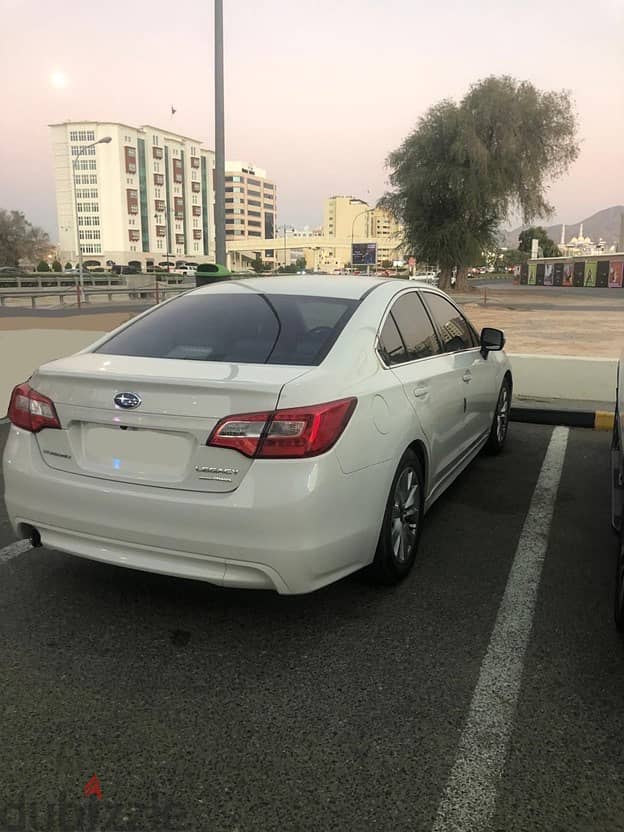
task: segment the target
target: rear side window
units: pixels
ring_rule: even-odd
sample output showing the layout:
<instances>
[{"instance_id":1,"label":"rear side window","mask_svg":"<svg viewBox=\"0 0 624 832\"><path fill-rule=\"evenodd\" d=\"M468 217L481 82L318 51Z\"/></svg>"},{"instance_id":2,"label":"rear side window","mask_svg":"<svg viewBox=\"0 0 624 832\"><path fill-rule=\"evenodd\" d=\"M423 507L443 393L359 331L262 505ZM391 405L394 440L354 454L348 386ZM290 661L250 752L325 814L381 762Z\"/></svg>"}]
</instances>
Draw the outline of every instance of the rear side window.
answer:
<instances>
[{"instance_id":1,"label":"rear side window","mask_svg":"<svg viewBox=\"0 0 624 832\"><path fill-rule=\"evenodd\" d=\"M423 304L416 292L411 292L402 296L396 301L391 310L391 315L397 326L406 349L406 360L411 361L432 356L441 353L440 346L434 328Z\"/></svg>"},{"instance_id":2,"label":"rear side window","mask_svg":"<svg viewBox=\"0 0 624 832\"><path fill-rule=\"evenodd\" d=\"M358 300L294 295L267 295L238 290L229 294L189 294L157 308L105 342L95 352L115 355L238 363L281 364L300 366L318 365L328 353L358 304Z\"/></svg>"},{"instance_id":3,"label":"rear side window","mask_svg":"<svg viewBox=\"0 0 624 832\"><path fill-rule=\"evenodd\" d=\"M379 351L385 363L389 365L404 363L408 360L404 344L395 322L391 314L389 314L379 335Z\"/></svg>"},{"instance_id":4,"label":"rear side window","mask_svg":"<svg viewBox=\"0 0 624 832\"><path fill-rule=\"evenodd\" d=\"M445 352L454 352L472 348L477 345L471 329L466 320L454 305L441 296L427 291L425 295L427 305L439 329Z\"/></svg>"}]
</instances>

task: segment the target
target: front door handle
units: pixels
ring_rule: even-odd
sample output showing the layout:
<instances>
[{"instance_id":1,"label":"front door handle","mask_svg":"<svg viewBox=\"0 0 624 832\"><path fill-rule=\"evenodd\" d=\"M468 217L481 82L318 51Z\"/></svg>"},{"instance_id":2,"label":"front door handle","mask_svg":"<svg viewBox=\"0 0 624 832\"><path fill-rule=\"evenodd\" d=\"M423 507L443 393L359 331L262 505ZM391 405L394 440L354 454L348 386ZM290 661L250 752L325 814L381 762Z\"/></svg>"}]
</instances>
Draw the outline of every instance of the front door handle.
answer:
<instances>
[{"instance_id":1,"label":"front door handle","mask_svg":"<svg viewBox=\"0 0 624 832\"><path fill-rule=\"evenodd\" d=\"M472 380L472 375L470 371L466 370L464 373L462 378L463 382L468 383Z\"/></svg>"},{"instance_id":2,"label":"front door handle","mask_svg":"<svg viewBox=\"0 0 624 832\"><path fill-rule=\"evenodd\" d=\"M427 396L429 392L429 387L425 386L419 386L413 389L413 393L414 397L419 398L423 398Z\"/></svg>"}]
</instances>

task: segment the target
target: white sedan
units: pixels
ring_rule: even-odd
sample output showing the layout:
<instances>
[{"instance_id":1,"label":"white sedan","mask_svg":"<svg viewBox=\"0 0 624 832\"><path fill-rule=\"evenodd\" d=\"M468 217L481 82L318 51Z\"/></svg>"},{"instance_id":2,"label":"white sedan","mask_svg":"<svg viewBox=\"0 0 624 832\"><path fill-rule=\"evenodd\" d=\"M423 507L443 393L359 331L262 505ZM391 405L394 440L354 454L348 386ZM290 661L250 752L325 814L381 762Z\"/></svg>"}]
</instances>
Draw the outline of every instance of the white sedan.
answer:
<instances>
[{"instance_id":1,"label":"white sedan","mask_svg":"<svg viewBox=\"0 0 624 832\"><path fill-rule=\"evenodd\" d=\"M366 566L377 581L390 584L405 578L414 562L425 512L481 450L500 451L506 439L513 381L501 331L487 328L478 336L459 308L441 291L396 280L309 276L233 280L201 287L149 310L76 355L44 365L12 392L9 415L12 424L3 459L8 514L15 532L36 544L121 566L202 580L229 587L272 588L283 594L309 592Z\"/></svg>"}]
</instances>

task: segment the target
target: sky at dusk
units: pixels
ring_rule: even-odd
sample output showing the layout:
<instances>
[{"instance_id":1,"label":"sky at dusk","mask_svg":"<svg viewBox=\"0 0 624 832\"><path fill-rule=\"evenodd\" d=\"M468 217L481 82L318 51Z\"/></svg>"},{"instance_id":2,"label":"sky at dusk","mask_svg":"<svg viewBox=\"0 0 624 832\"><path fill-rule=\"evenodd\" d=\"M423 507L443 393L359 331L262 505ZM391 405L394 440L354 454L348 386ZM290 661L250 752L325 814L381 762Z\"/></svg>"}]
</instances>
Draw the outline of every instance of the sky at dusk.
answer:
<instances>
[{"instance_id":1,"label":"sky at dusk","mask_svg":"<svg viewBox=\"0 0 624 832\"><path fill-rule=\"evenodd\" d=\"M567 177L554 184L549 197L557 209L553 220L572 223L604 207L624 202L624 0L538 0L446 0L436 3L420 0L225 0L226 158L256 163L278 184L278 223L320 225L324 198L333 194L351 194L374 202L386 188L385 158L402 140L429 106L445 97L461 98L470 84L490 74L510 74L545 89L571 89L580 120L581 155ZM213 148L213 6L208 0L183 0L174 4L160 0L81 0L0 0L0 207L22 209L31 220L56 235L55 202L48 123L83 119L157 125L197 138ZM65 75L68 85L59 89L52 83L55 72Z\"/></svg>"}]
</instances>

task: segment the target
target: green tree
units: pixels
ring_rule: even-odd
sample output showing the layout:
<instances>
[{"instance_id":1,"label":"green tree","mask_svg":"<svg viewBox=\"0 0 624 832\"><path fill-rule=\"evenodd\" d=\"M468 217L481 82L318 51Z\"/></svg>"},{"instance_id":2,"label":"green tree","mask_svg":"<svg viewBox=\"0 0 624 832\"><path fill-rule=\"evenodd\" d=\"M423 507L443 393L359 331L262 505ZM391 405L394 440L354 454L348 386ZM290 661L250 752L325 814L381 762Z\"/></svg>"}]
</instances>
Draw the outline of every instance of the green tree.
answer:
<instances>
[{"instance_id":1,"label":"green tree","mask_svg":"<svg viewBox=\"0 0 624 832\"><path fill-rule=\"evenodd\" d=\"M40 228L32 225L21 211L0 209L0 266L18 266L20 260L27 260L33 263L47 254L50 248L50 242L48 234Z\"/></svg>"},{"instance_id":2,"label":"green tree","mask_svg":"<svg viewBox=\"0 0 624 832\"><path fill-rule=\"evenodd\" d=\"M530 254L532 246L532 240L536 238L543 257L557 257L561 256L561 252L552 239L548 237L546 230L540 226L533 226L519 233L518 242L518 250Z\"/></svg>"},{"instance_id":3,"label":"green tree","mask_svg":"<svg viewBox=\"0 0 624 832\"><path fill-rule=\"evenodd\" d=\"M49 272L50 268L48 264L45 260L40 260L37 266L36 267L36 271L39 272Z\"/></svg>"},{"instance_id":4,"label":"green tree","mask_svg":"<svg viewBox=\"0 0 624 832\"><path fill-rule=\"evenodd\" d=\"M251 266L254 270L258 274L264 271L264 264L260 255L261 254L256 254L255 260L252 262Z\"/></svg>"},{"instance_id":5,"label":"green tree","mask_svg":"<svg viewBox=\"0 0 624 832\"><path fill-rule=\"evenodd\" d=\"M528 82L520 82L508 76L487 78L473 85L460 103L445 99L433 107L421 118L416 128L388 158L391 189L380 201L405 226L404 244L419 261L435 264L440 268L440 288L449 288L452 271L457 268L457 290L466 290L467 267L480 261L483 252L497 249L497 230L513 211L519 211L526 223L537 217L550 215L554 209L546 200L547 183L565 172L578 155L576 118L569 92L541 92Z\"/></svg>"},{"instance_id":6,"label":"green tree","mask_svg":"<svg viewBox=\"0 0 624 832\"><path fill-rule=\"evenodd\" d=\"M64 268L66 271L71 270L73 269L73 265L69 262L67 262ZM165 271L167 270L162 270Z\"/></svg>"},{"instance_id":7,"label":"green tree","mask_svg":"<svg viewBox=\"0 0 624 832\"><path fill-rule=\"evenodd\" d=\"M298 257L295 262L295 271L302 271L306 269L306 262L305 257Z\"/></svg>"},{"instance_id":8,"label":"green tree","mask_svg":"<svg viewBox=\"0 0 624 832\"><path fill-rule=\"evenodd\" d=\"M501 253L501 259L500 261L505 268L514 266L521 265L527 261L529 256L527 252L516 249L509 249Z\"/></svg>"},{"instance_id":9,"label":"green tree","mask_svg":"<svg viewBox=\"0 0 624 832\"><path fill-rule=\"evenodd\" d=\"M56 259L52 262L52 271L55 272L62 272L62 266L60 262Z\"/></svg>"}]
</instances>

